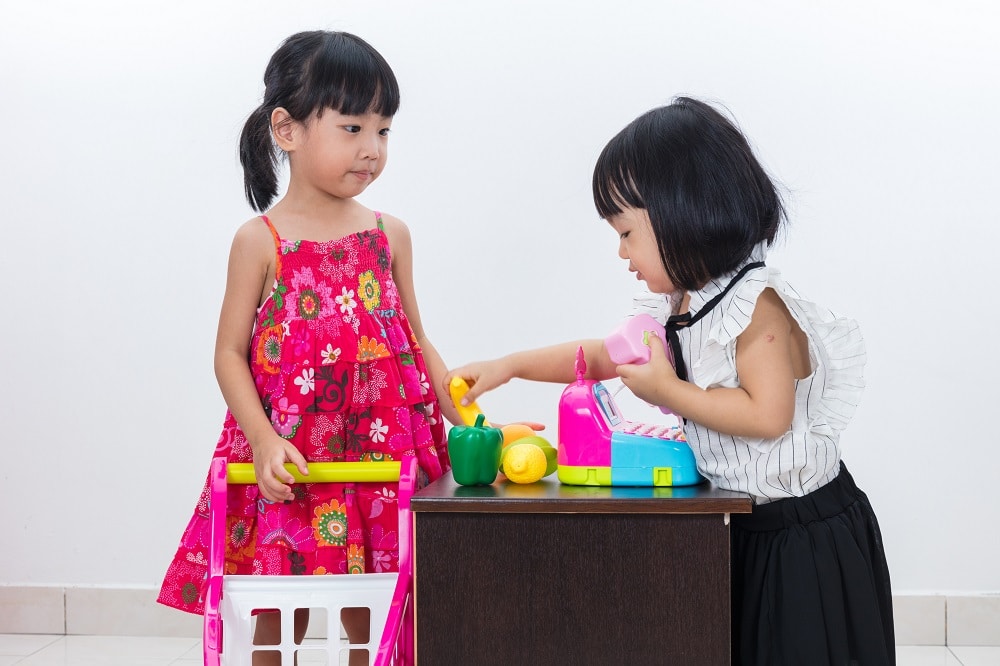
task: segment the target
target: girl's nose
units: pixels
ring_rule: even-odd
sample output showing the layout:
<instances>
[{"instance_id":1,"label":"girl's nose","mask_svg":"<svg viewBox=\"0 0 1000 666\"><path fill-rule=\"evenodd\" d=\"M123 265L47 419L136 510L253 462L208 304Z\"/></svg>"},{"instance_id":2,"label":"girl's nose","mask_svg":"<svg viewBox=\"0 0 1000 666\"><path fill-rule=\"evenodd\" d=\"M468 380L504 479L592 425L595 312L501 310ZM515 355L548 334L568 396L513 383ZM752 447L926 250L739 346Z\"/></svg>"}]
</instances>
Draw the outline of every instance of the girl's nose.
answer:
<instances>
[{"instance_id":1,"label":"girl's nose","mask_svg":"<svg viewBox=\"0 0 1000 666\"><path fill-rule=\"evenodd\" d=\"M619 243L618 255L621 259L628 260L629 256L625 248L625 244L623 238ZM630 269L631 267L631 261L630 263Z\"/></svg>"},{"instance_id":2,"label":"girl's nose","mask_svg":"<svg viewBox=\"0 0 1000 666\"><path fill-rule=\"evenodd\" d=\"M361 147L361 155L362 159L379 159L381 148L381 137L377 134L375 134L366 138Z\"/></svg>"}]
</instances>

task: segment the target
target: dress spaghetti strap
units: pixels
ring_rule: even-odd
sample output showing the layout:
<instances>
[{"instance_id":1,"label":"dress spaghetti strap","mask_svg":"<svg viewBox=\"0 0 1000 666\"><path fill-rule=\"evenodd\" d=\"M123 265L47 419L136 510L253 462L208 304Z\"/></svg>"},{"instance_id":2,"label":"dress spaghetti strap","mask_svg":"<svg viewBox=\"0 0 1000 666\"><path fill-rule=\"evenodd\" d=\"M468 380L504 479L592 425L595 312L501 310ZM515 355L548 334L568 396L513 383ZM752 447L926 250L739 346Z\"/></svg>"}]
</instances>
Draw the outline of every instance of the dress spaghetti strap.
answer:
<instances>
[{"instance_id":1,"label":"dress spaghetti strap","mask_svg":"<svg viewBox=\"0 0 1000 666\"><path fill-rule=\"evenodd\" d=\"M282 271L282 263L281 259L282 255L281 250L281 240L274 226L266 215L260 215L260 217L265 223L270 231L274 241L275 247L275 280L281 279Z\"/></svg>"},{"instance_id":2,"label":"dress spaghetti strap","mask_svg":"<svg viewBox=\"0 0 1000 666\"><path fill-rule=\"evenodd\" d=\"M382 217L382 213L379 211L373 211L375 215L377 227L380 232L382 232L387 247L390 247L388 235L385 230Z\"/></svg>"}]
</instances>

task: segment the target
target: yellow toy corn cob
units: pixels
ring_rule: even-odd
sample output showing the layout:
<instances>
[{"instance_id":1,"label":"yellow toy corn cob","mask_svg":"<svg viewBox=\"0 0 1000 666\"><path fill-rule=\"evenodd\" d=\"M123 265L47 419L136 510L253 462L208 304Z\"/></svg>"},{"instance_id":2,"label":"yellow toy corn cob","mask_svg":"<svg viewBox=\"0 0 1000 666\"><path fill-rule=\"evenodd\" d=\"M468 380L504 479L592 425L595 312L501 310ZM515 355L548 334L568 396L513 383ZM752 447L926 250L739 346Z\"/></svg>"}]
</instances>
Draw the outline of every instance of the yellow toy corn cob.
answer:
<instances>
[{"instance_id":1,"label":"yellow toy corn cob","mask_svg":"<svg viewBox=\"0 0 1000 666\"><path fill-rule=\"evenodd\" d=\"M452 401L464 424L468 426L473 426L476 422L477 416L483 413L475 401L467 405L462 405L461 400L469 390L469 386L463 378L456 376L451 379L449 386L449 393ZM490 425L488 421L484 421L484 425L488 426Z\"/></svg>"}]
</instances>

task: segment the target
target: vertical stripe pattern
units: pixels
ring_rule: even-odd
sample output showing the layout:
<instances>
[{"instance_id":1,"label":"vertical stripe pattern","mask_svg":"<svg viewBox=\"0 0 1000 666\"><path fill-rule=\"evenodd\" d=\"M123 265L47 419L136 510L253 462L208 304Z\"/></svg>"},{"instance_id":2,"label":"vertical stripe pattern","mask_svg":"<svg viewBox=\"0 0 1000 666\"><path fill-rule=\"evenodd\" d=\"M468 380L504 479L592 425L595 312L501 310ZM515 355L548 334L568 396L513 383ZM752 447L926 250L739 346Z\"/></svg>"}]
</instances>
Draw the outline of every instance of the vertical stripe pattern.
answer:
<instances>
[{"instance_id":1,"label":"vertical stripe pattern","mask_svg":"<svg viewBox=\"0 0 1000 666\"><path fill-rule=\"evenodd\" d=\"M811 374L795 383L795 412L790 430L776 439L756 439L722 434L689 420L684 429L703 475L721 488L747 492L759 503L804 495L836 478L840 460L839 435L853 416L863 391L864 343L857 322L836 315L806 300L782 279L778 270L764 265L747 272L715 307L692 325L679 330L679 338L690 381L703 388L740 386L735 363L737 338L749 324L758 297L766 287L774 289L808 337ZM736 274L737 270L690 294L689 310L694 316L707 302L723 291ZM763 259L762 250L751 261Z\"/></svg>"}]
</instances>

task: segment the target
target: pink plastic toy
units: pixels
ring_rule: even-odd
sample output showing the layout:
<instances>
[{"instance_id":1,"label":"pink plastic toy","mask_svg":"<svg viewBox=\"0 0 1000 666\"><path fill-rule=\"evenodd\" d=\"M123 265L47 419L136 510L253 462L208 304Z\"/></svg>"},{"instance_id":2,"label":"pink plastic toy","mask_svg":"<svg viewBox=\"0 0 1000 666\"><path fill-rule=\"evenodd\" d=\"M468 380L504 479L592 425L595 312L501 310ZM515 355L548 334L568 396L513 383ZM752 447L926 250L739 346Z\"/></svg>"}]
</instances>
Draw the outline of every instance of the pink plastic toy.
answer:
<instances>
[{"instance_id":1,"label":"pink plastic toy","mask_svg":"<svg viewBox=\"0 0 1000 666\"><path fill-rule=\"evenodd\" d=\"M649 361L650 351L648 344L649 335L654 334L659 337L669 360L673 364L673 353L667 342L664 328L661 324L648 314L637 314L626 319L605 338L605 346L612 360L617 364L643 364Z\"/></svg>"},{"instance_id":2,"label":"pink plastic toy","mask_svg":"<svg viewBox=\"0 0 1000 666\"><path fill-rule=\"evenodd\" d=\"M250 620L252 610L278 609L282 616L282 641L279 645L255 646L263 650L280 652L282 666L295 664L296 653L323 651L327 655L326 663L340 663L339 653L347 649L368 649L375 666L410 666L414 663L412 530L410 499L416 487L416 458L408 457L403 462L349 463L310 463L310 481L398 481L399 549L399 573L316 576L227 576L223 574L225 541L227 483L255 483L243 465L233 465L228 471L226 458L214 458L211 469L209 576L203 628L204 666L250 666L254 647L251 643ZM340 645L339 609L346 607L369 607L373 639L378 635L374 628L383 625L380 642L367 644ZM327 608L327 641L319 646L295 644L291 639L292 617L296 608Z\"/></svg>"},{"instance_id":3,"label":"pink plastic toy","mask_svg":"<svg viewBox=\"0 0 1000 666\"><path fill-rule=\"evenodd\" d=\"M702 482L692 451L684 440L683 431L677 426L663 426L631 422L624 419L609 391L601 382L585 378L586 364L582 346L577 351L575 369L577 380L565 388L559 402L558 447L558 477L562 483L570 485L627 486L687 486Z\"/></svg>"},{"instance_id":4,"label":"pink plastic toy","mask_svg":"<svg viewBox=\"0 0 1000 666\"><path fill-rule=\"evenodd\" d=\"M669 362L674 366L674 359L671 347L667 342L664 327L650 315L642 313L629 317L609 334L605 339L605 347L611 359L618 365L629 364L644 364L649 361L651 352L649 347L648 340L650 335L657 335L661 341ZM672 410L660 406L660 411L665 414L673 414Z\"/></svg>"}]
</instances>

